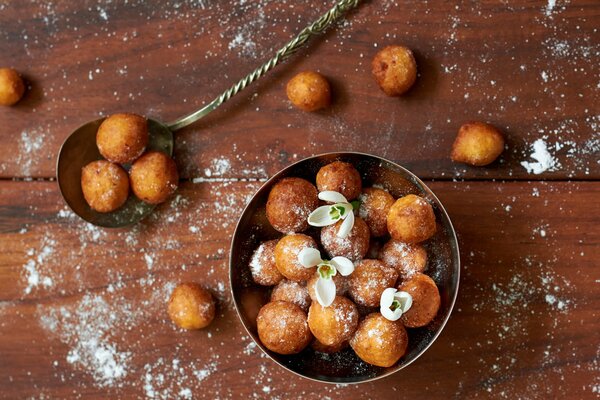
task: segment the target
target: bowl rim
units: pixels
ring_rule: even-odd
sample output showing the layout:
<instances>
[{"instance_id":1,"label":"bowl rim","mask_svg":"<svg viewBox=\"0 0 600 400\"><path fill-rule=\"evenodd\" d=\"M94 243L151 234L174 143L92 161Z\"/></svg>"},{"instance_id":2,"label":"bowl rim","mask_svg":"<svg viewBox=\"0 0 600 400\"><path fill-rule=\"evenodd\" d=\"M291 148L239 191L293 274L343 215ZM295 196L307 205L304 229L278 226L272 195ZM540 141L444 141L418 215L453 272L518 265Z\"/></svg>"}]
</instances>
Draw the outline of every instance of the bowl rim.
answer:
<instances>
[{"instance_id":1,"label":"bowl rim","mask_svg":"<svg viewBox=\"0 0 600 400\"><path fill-rule=\"evenodd\" d=\"M229 283L229 289L238 319L249 336L267 357L285 370L305 379L320 383L332 384L355 385L376 381L390 376L407 367L422 356L438 338L444 329L453 311L457 299L460 286L460 275L461 269L460 250L455 228L449 216L440 200L435 194L418 176L399 164L377 155L362 152L350 151L341 151L316 154L302 159L288 165L267 179L254 193L241 212L232 235L229 251L229 269L228 273ZM437 331L430 340L419 352L414 358L398 367L389 370L377 376L363 380L346 382L335 382L307 376L291 369L277 360L263 348L263 345L254 340L254 335L243 321L242 315L236 299L232 284L233 268L232 261L234 240L237 236L242 218L248 210L252 201L256 195L275 180L279 179L284 173L298 164L326 156L335 156L342 157L346 155L354 155L370 157L389 163L413 178L417 183L427 189L437 203L436 205L447 220L450 228L450 238L456 249L457 270L456 275L456 289L451 299L448 313L441 323Z\"/></svg>"}]
</instances>

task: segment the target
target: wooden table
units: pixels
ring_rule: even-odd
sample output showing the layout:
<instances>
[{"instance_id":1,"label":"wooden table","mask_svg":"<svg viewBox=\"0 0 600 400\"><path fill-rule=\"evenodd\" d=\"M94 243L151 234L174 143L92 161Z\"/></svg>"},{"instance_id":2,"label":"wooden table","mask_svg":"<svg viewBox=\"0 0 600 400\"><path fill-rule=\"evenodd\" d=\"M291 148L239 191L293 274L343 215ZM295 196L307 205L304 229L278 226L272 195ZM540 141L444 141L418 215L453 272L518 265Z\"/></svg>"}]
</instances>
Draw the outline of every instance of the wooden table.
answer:
<instances>
[{"instance_id":1,"label":"wooden table","mask_svg":"<svg viewBox=\"0 0 600 400\"><path fill-rule=\"evenodd\" d=\"M331 4L306 1L183 0L114 2L107 1L0 1L0 65L18 68L31 85L25 98L15 107L1 109L0 202L0 398L277 398L331 399L562 398L587 399L600 397L600 200L600 3L594 0L548 1L368 1L333 30L206 119L177 134L176 158L183 179L179 193L149 218L131 229L104 230L85 224L65 206L54 178L56 154L66 136L85 121L123 110L169 120L196 109L253 68ZM358 386L322 385L298 378L276 366L255 347L236 317L228 290L228 249L235 222L245 203L266 178L291 162L313 154L343 150L365 151L397 161L425 179L446 206L459 235L464 266L459 297L451 320L431 349L407 369L386 379ZM187 279L202 282L216 293L220 302L218 317L210 328L196 333L176 330L165 316L166 299L176 283ZM489 121L505 131L508 147L499 161L486 168L472 168L450 162L449 150L460 123L473 119ZM386 98L370 76L370 61L377 49L400 42L414 49L421 74L415 88L403 99ZM329 110L311 115L292 108L285 98L284 85L296 72L317 69L332 81L336 100ZM530 162L535 141L551 155L543 173L531 174L521 163Z\"/></svg>"}]
</instances>

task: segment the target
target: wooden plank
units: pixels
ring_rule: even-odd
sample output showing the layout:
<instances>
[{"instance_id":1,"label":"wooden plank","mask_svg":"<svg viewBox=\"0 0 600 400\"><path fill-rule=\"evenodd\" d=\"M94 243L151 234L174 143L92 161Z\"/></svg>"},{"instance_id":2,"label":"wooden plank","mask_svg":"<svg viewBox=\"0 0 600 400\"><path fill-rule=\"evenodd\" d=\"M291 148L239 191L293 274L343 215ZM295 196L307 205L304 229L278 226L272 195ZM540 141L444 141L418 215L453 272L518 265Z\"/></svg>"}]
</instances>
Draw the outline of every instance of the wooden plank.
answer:
<instances>
[{"instance_id":1,"label":"wooden plank","mask_svg":"<svg viewBox=\"0 0 600 400\"><path fill-rule=\"evenodd\" d=\"M389 0L365 3L343 23L265 79L203 121L178 134L176 155L185 178L219 174L228 177L263 177L274 173L292 161L316 153L344 150L362 151L384 156L403 164L423 178L592 179L600 178L598 117L600 64L599 3L593 0L574 0L567 3L535 1L453 3L441 1L411 2ZM4 2L0 7L0 65L10 65L22 71L33 88L16 108L0 109L0 138L3 144L0 177L49 177L55 174L55 161L61 142L79 125L98 116L125 110L169 120L198 108L252 69L301 28L327 8L308 1L296 2L188 0L179 2L131 2L126 5L77 2ZM459 124L472 119L489 120L507 133L508 147L500 162L488 168L468 168L450 162L448 154ZM403 43L415 50L421 75L414 90L403 99L389 99L382 95L370 75L370 61L377 50L391 43ZM306 114L290 108L284 94L285 84L298 70L318 69L332 80L335 93L334 107L322 113ZM532 162L532 144L542 138L554 160L554 169L539 175L529 174L520 162Z\"/></svg>"},{"instance_id":2,"label":"wooden plank","mask_svg":"<svg viewBox=\"0 0 600 400\"><path fill-rule=\"evenodd\" d=\"M434 182L430 184L447 208L460 237L463 269L459 298L453 315L441 337L423 357L402 372L380 381L358 386L320 385L291 375L260 354L243 331L232 306L227 284L227 251L236 219L244 204L261 183L256 182L184 183L177 198L161 207L153 217L132 229L103 230L86 226L66 210L54 182L0 182L0 385L5 398L108 398L135 398L153 395L157 398L173 398L191 393L197 398L398 398L431 399L462 398L593 398L598 392L600 282L597 269L599 244L600 184L592 182L487 182ZM210 329L192 333L175 330L165 316L166 297L175 283L186 279L203 282L220 298L219 314Z\"/></svg>"}]
</instances>

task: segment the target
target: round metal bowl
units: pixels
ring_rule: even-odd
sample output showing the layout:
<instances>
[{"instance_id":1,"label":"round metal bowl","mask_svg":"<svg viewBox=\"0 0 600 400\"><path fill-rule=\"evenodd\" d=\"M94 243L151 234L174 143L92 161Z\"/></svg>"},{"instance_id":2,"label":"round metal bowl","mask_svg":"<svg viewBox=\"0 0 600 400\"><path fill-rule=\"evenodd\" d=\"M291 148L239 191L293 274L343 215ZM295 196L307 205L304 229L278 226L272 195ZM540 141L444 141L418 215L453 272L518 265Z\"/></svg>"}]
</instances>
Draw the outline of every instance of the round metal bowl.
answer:
<instances>
[{"instance_id":1,"label":"round metal bowl","mask_svg":"<svg viewBox=\"0 0 600 400\"><path fill-rule=\"evenodd\" d=\"M403 167L377 156L359 153L345 152L318 155L300 161L287 167L272 177L257 191L244 210L237 225L232 241L230 256L230 283L235 306L242 324L260 349L279 365L296 374L309 379L329 383L357 383L370 381L390 375L406 367L424 353L439 335L449 318L457 296L460 272L459 250L455 231L447 214L439 200L421 180ZM297 355L282 355L274 353L262 345L256 330L256 317L261 307L268 302L271 288L258 285L253 282L248 266L251 255L260 242L283 236L274 230L266 219L265 207L271 187L283 177L302 177L314 183L317 172L323 166L336 160L352 163L360 172L364 187L376 186L386 189L396 198L410 193L417 194L427 199L433 206L438 226L437 234L425 243L429 258L426 272L437 283L441 297L441 307L435 320L424 328L409 329L409 344L406 354L394 366L387 368L375 367L360 360L350 348L332 355L315 352L310 346Z\"/></svg>"}]
</instances>

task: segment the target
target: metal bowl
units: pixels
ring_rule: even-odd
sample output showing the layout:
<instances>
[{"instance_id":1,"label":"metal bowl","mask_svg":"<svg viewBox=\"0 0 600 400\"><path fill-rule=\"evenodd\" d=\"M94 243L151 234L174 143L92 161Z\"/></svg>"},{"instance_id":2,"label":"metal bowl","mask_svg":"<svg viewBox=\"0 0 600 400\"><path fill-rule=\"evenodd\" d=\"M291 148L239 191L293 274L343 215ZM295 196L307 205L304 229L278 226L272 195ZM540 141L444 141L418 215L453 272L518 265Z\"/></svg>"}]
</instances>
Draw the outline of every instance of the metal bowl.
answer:
<instances>
[{"instance_id":1,"label":"metal bowl","mask_svg":"<svg viewBox=\"0 0 600 400\"><path fill-rule=\"evenodd\" d=\"M330 383L358 383L370 381L390 375L406 367L424 353L439 335L449 318L457 296L460 272L459 250L455 231L447 214L437 197L418 177L399 165L379 157L362 153L342 152L318 155L300 161L287 167L272 177L257 191L244 210L237 225L232 242L230 254L230 283L235 306L240 319L248 333L265 354L282 367L298 375L316 381ZM410 193L417 194L427 199L433 206L438 226L437 234L425 243L429 258L426 273L434 279L438 286L441 297L441 307L435 320L424 328L409 329L409 343L406 355L393 366L388 368L375 367L360 360L350 348L336 354L328 355L316 352L309 346L299 354L288 356L274 353L263 346L257 334L256 317L261 307L268 302L271 288L258 285L253 282L248 265L253 252L260 242L283 236L272 228L266 218L265 206L271 187L283 177L302 177L314 183L318 169L336 159L353 164L361 174L364 187L376 186L384 188L397 198Z\"/></svg>"}]
</instances>

